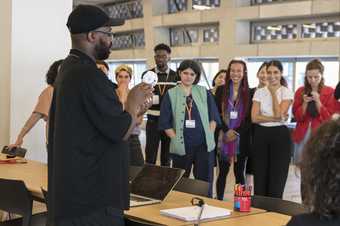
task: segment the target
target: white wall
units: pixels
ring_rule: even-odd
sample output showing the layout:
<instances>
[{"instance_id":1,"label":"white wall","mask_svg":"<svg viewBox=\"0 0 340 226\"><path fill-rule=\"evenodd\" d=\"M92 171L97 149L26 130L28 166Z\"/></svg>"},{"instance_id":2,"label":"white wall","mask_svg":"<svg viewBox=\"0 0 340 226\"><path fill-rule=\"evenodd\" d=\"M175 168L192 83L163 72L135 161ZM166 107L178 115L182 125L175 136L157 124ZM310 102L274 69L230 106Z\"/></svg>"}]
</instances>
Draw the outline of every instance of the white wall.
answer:
<instances>
[{"instance_id":1,"label":"white wall","mask_svg":"<svg viewBox=\"0 0 340 226\"><path fill-rule=\"evenodd\" d=\"M11 0L2 0L0 3L0 33L1 31L0 40L0 75L0 148L9 143L9 127L10 115L9 111L10 101L10 58L11 50L10 46L11 42Z\"/></svg>"},{"instance_id":2,"label":"white wall","mask_svg":"<svg viewBox=\"0 0 340 226\"><path fill-rule=\"evenodd\" d=\"M72 0L34 0L30 1L22 0L12 0L12 19L11 58L11 86L10 113L11 117L10 122L10 141L14 142L23 125L30 115L35 105L40 92L46 87L45 79L45 75L51 63L66 56L70 47L70 39L66 24L67 18L72 9ZM25 137L23 146L29 150L27 158L46 162L46 152L44 134L44 124L42 120Z\"/></svg>"}]
</instances>

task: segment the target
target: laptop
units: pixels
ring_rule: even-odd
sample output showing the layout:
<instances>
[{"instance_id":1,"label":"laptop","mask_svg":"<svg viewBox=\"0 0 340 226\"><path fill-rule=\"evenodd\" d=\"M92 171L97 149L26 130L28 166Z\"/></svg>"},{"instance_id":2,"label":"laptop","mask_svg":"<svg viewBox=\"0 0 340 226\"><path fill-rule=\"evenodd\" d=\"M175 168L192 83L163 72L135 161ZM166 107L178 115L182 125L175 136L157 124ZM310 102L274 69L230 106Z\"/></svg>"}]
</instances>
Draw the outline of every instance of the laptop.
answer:
<instances>
[{"instance_id":1,"label":"laptop","mask_svg":"<svg viewBox=\"0 0 340 226\"><path fill-rule=\"evenodd\" d=\"M184 174L184 170L176 168L164 167L154 165L150 165L146 164L138 174L132 181L130 187L130 207L132 207L159 203L163 201L178 182Z\"/></svg>"}]
</instances>

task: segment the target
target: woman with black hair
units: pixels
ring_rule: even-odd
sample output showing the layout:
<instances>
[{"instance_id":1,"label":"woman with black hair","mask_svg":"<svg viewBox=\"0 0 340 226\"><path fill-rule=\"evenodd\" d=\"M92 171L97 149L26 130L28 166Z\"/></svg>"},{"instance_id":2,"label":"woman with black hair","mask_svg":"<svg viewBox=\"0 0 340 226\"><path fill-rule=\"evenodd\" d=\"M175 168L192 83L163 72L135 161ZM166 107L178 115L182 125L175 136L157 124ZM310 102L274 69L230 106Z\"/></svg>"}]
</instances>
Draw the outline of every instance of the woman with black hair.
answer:
<instances>
[{"instance_id":1,"label":"woman with black hair","mask_svg":"<svg viewBox=\"0 0 340 226\"><path fill-rule=\"evenodd\" d=\"M308 141L302 154L302 160L300 165L301 169L301 177L303 185L304 199L304 204L310 209L310 213L294 216L286 226L340 226L340 163L340 119L327 121L320 126Z\"/></svg>"},{"instance_id":2,"label":"woman with black hair","mask_svg":"<svg viewBox=\"0 0 340 226\"><path fill-rule=\"evenodd\" d=\"M212 94L213 95L215 96L217 88L225 84L225 79L227 71L228 70L223 69L219 71L218 71L216 75L214 77L212 83L212 87L214 87L210 90ZM219 126L218 128L217 126L214 133L214 137L215 143L216 145L214 150L215 154L214 167L218 166L217 165L217 160L218 146L218 142L220 130Z\"/></svg>"},{"instance_id":3,"label":"woman with black hair","mask_svg":"<svg viewBox=\"0 0 340 226\"><path fill-rule=\"evenodd\" d=\"M251 88L250 89L250 99L252 100L254 95L256 91L257 90L266 86L267 84L267 67L268 63L267 62L263 62L259 68L256 75L258 80L258 84L257 87ZM248 158L246 164L246 184L251 185L253 185L253 182L252 177L254 173L253 172L252 165L253 159L252 152L251 148L254 142L254 138L253 133L254 135L254 130L255 124L252 123L251 127L250 136L250 153L248 154ZM251 100L251 105L250 110L252 107L252 102Z\"/></svg>"},{"instance_id":4,"label":"woman with black hair","mask_svg":"<svg viewBox=\"0 0 340 226\"><path fill-rule=\"evenodd\" d=\"M190 177L192 165L194 178L206 181L210 183L209 196L212 196L213 171L215 154L214 153L215 144L214 139L214 133L216 126L220 121L218 113L212 94L204 87L197 85L200 79L201 70L198 64L192 60L184 60L180 65L178 69L178 73L181 79L181 84L169 90L164 97L161 106L161 112L159 122L159 129L164 131L171 140L170 145L170 155L173 163L173 167L180 168L185 170L184 177Z\"/></svg>"},{"instance_id":5,"label":"woman with black hair","mask_svg":"<svg viewBox=\"0 0 340 226\"><path fill-rule=\"evenodd\" d=\"M217 88L225 84L225 79L227 71L228 70L223 69L219 71L218 71L216 75L214 77L212 83L212 87L214 87L210 90L213 95L215 95Z\"/></svg>"},{"instance_id":6,"label":"woman with black hair","mask_svg":"<svg viewBox=\"0 0 340 226\"><path fill-rule=\"evenodd\" d=\"M231 163L234 162L234 172L237 184L245 184L245 165L249 149L250 135L250 127L251 123L250 116L250 102L246 63L241 60L232 60L229 64L226 75L225 81L225 85L219 87L216 92L215 98L222 121L221 134L223 138L221 140L220 149L218 154L219 174L216 183L217 198L223 201L226 179Z\"/></svg>"},{"instance_id":7,"label":"woman with black hair","mask_svg":"<svg viewBox=\"0 0 340 226\"><path fill-rule=\"evenodd\" d=\"M253 142L253 152L254 190L255 195L269 196L271 197L282 198L283 193L288 173L289 164L291 155L291 139L290 134L285 122L288 117L288 110L292 103L293 98L293 94L285 85L282 74L283 72L283 67L280 61L273 60L267 63L267 77L268 85L256 91L253 98L253 102L251 114L252 121L255 125Z\"/></svg>"},{"instance_id":8,"label":"woman with black hair","mask_svg":"<svg viewBox=\"0 0 340 226\"><path fill-rule=\"evenodd\" d=\"M21 147L23 143L23 140L25 136L36 124L40 119L43 119L46 123L46 141L47 143L48 121L48 116L53 95L53 85L63 60L58 60L53 63L50 67L46 75L46 82L48 85L41 93L38 99L38 101L32 113L24 125L24 126L21 130L14 144L9 144L9 148L17 147Z\"/></svg>"}]
</instances>

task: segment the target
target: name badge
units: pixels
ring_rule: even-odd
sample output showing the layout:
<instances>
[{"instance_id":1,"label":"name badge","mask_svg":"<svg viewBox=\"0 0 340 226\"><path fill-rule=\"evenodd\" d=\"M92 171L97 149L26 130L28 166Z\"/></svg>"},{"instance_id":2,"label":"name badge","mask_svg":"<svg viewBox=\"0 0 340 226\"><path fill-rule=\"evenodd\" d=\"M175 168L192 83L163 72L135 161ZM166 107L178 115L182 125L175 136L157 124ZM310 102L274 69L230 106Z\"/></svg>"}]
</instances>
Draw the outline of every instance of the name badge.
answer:
<instances>
[{"instance_id":1,"label":"name badge","mask_svg":"<svg viewBox=\"0 0 340 226\"><path fill-rule=\"evenodd\" d=\"M237 119L238 117L238 112L236 111L231 111L230 114L230 119Z\"/></svg>"},{"instance_id":2,"label":"name badge","mask_svg":"<svg viewBox=\"0 0 340 226\"><path fill-rule=\"evenodd\" d=\"M185 123L186 128L195 128L195 120L186 120Z\"/></svg>"},{"instance_id":3,"label":"name badge","mask_svg":"<svg viewBox=\"0 0 340 226\"><path fill-rule=\"evenodd\" d=\"M159 96L157 95L153 95L153 105L155 105L159 104Z\"/></svg>"}]
</instances>

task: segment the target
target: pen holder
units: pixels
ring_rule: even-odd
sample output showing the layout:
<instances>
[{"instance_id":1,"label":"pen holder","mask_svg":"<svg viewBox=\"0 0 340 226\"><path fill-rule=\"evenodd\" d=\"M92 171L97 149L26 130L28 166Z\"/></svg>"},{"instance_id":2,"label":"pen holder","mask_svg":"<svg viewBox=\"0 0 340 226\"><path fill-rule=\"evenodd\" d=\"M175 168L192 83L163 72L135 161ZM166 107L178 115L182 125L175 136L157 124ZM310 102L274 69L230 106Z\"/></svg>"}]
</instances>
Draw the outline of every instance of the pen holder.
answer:
<instances>
[{"instance_id":1,"label":"pen holder","mask_svg":"<svg viewBox=\"0 0 340 226\"><path fill-rule=\"evenodd\" d=\"M235 195L234 198L234 207L235 211L246 212L250 212L251 208L251 197L249 196L239 196Z\"/></svg>"}]
</instances>

